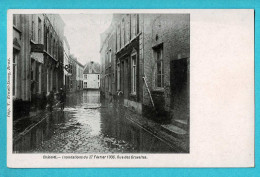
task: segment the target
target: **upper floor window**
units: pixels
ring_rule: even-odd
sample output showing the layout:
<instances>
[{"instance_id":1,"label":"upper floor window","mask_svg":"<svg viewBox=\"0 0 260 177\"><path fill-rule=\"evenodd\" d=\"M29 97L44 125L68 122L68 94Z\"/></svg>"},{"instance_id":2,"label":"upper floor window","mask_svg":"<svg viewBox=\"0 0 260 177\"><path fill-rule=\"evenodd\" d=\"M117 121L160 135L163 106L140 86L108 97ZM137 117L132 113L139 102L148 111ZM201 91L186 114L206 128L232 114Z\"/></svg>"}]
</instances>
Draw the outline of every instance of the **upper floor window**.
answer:
<instances>
[{"instance_id":1,"label":"upper floor window","mask_svg":"<svg viewBox=\"0 0 260 177\"><path fill-rule=\"evenodd\" d=\"M139 18L138 14L133 14L131 17L131 39L132 39L138 34L138 30Z\"/></svg>"},{"instance_id":2,"label":"upper floor window","mask_svg":"<svg viewBox=\"0 0 260 177\"><path fill-rule=\"evenodd\" d=\"M34 40L35 40L35 27L34 16L32 16L31 30L31 39Z\"/></svg>"},{"instance_id":3,"label":"upper floor window","mask_svg":"<svg viewBox=\"0 0 260 177\"><path fill-rule=\"evenodd\" d=\"M123 47L125 43L125 21L126 20L122 19L121 32L121 47Z\"/></svg>"},{"instance_id":4,"label":"upper floor window","mask_svg":"<svg viewBox=\"0 0 260 177\"><path fill-rule=\"evenodd\" d=\"M53 34L49 33L49 38L47 42L49 43L48 46L48 53L51 54L52 42L52 35Z\"/></svg>"},{"instance_id":5,"label":"upper floor window","mask_svg":"<svg viewBox=\"0 0 260 177\"><path fill-rule=\"evenodd\" d=\"M38 43L40 44L42 41L42 23L40 18L38 18Z\"/></svg>"},{"instance_id":6,"label":"upper floor window","mask_svg":"<svg viewBox=\"0 0 260 177\"><path fill-rule=\"evenodd\" d=\"M163 47L161 44L161 46L155 49L154 50L156 65L156 81L155 83L157 88L163 88L164 86L164 77L163 62Z\"/></svg>"},{"instance_id":7,"label":"upper floor window","mask_svg":"<svg viewBox=\"0 0 260 177\"><path fill-rule=\"evenodd\" d=\"M116 36L117 42L117 46L116 44L117 47L117 51L119 51L121 47L121 34L120 23L117 27L117 38Z\"/></svg>"},{"instance_id":8,"label":"upper floor window","mask_svg":"<svg viewBox=\"0 0 260 177\"><path fill-rule=\"evenodd\" d=\"M59 54L59 46L57 41L56 48L56 57L58 60Z\"/></svg>"},{"instance_id":9,"label":"upper floor window","mask_svg":"<svg viewBox=\"0 0 260 177\"><path fill-rule=\"evenodd\" d=\"M136 67L137 59L137 54L135 51L131 56L131 71L132 69L131 76L131 90L132 94L136 94L136 82L137 78L136 80L137 76L136 78L137 74L137 65Z\"/></svg>"},{"instance_id":10,"label":"upper floor window","mask_svg":"<svg viewBox=\"0 0 260 177\"><path fill-rule=\"evenodd\" d=\"M54 38L53 47L53 57L56 58L56 43Z\"/></svg>"},{"instance_id":11,"label":"upper floor window","mask_svg":"<svg viewBox=\"0 0 260 177\"><path fill-rule=\"evenodd\" d=\"M46 42L45 40L46 46L46 51L49 52L49 32L47 32L46 35Z\"/></svg>"},{"instance_id":12,"label":"upper floor window","mask_svg":"<svg viewBox=\"0 0 260 177\"><path fill-rule=\"evenodd\" d=\"M13 14L13 25L16 26L18 25L18 19L19 15L15 14Z\"/></svg>"},{"instance_id":13,"label":"upper floor window","mask_svg":"<svg viewBox=\"0 0 260 177\"><path fill-rule=\"evenodd\" d=\"M13 53L13 96L17 95L16 94L17 80L17 57L18 57L17 53Z\"/></svg>"},{"instance_id":14,"label":"upper floor window","mask_svg":"<svg viewBox=\"0 0 260 177\"><path fill-rule=\"evenodd\" d=\"M108 55L109 59L109 63L111 63L112 55L112 50L110 48L109 53L109 57Z\"/></svg>"}]
</instances>

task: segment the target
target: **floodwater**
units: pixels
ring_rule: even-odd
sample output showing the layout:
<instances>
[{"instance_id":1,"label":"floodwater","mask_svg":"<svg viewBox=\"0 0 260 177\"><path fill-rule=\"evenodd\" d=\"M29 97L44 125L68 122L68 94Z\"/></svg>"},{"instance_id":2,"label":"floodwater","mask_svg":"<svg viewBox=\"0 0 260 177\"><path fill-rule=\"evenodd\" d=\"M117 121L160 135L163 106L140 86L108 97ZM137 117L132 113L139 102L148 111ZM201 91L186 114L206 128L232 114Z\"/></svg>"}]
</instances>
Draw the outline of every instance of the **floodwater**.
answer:
<instances>
[{"instance_id":1,"label":"floodwater","mask_svg":"<svg viewBox=\"0 0 260 177\"><path fill-rule=\"evenodd\" d=\"M41 121L26 130L18 138L14 140L13 150L17 153L99 153L137 153L141 152L146 153L170 153L178 152L175 148L145 129L136 122L132 121L131 117L143 119L140 115L128 111L116 101L112 102L108 102L107 100L101 99L99 91L91 90L87 91L86 90L68 94L64 110L62 112L58 107L54 109L52 113L46 113L43 117Z\"/></svg>"}]
</instances>

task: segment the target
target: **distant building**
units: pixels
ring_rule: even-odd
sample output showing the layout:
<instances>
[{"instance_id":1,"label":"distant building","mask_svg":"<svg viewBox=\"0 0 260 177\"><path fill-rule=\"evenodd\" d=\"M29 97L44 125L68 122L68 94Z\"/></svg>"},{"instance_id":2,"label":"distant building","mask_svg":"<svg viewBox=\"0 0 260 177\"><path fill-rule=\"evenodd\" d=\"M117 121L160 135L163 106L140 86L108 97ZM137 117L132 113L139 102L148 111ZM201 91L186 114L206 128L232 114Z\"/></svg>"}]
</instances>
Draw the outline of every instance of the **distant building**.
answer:
<instances>
[{"instance_id":1,"label":"distant building","mask_svg":"<svg viewBox=\"0 0 260 177\"><path fill-rule=\"evenodd\" d=\"M83 74L83 88L86 89L99 89L100 87L100 67L99 63L97 63L92 61L88 63L85 66Z\"/></svg>"}]
</instances>

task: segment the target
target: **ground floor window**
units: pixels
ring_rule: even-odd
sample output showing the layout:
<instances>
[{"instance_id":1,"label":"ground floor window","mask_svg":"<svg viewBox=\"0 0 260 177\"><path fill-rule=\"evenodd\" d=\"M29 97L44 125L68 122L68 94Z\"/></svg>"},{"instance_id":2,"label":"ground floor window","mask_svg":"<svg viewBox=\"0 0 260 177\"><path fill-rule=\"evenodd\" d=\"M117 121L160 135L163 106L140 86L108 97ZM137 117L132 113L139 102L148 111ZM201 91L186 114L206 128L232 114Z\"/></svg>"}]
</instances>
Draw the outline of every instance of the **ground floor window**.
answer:
<instances>
[{"instance_id":1,"label":"ground floor window","mask_svg":"<svg viewBox=\"0 0 260 177\"><path fill-rule=\"evenodd\" d=\"M34 94L36 90L36 82L35 77L36 79L36 65L35 67L36 61L33 59L31 59L31 94Z\"/></svg>"},{"instance_id":2,"label":"ground floor window","mask_svg":"<svg viewBox=\"0 0 260 177\"><path fill-rule=\"evenodd\" d=\"M117 90L120 90L120 63L118 63L117 66Z\"/></svg>"},{"instance_id":3,"label":"ground floor window","mask_svg":"<svg viewBox=\"0 0 260 177\"><path fill-rule=\"evenodd\" d=\"M49 89L49 69L47 67L47 76L46 74L47 80L47 94L50 90Z\"/></svg>"},{"instance_id":4,"label":"ground floor window","mask_svg":"<svg viewBox=\"0 0 260 177\"><path fill-rule=\"evenodd\" d=\"M112 77L110 73L109 78L109 92L113 91L112 90Z\"/></svg>"},{"instance_id":5,"label":"ground floor window","mask_svg":"<svg viewBox=\"0 0 260 177\"><path fill-rule=\"evenodd\" d=\"M87 82L84 82L84 88L87 88Z\"/></svg>"},{"instance_id":6,"label":"ground floor window","mask_svg":"<svg viewBox=\"0 0 260 177\"><path fill-rule=\"evenodd\" d=\"M154 50L156 65L156 71L155 86L158 88L163 88L164 86L164 78L163 61L163 49L162 44L161 46L155 49Z\"/></svg>"},{"instance_id":7,"label":"ground floor window","mask_svg":"<svg viewBox=\"0 0 260 177\"><path fill-rule=\"evenodd\" d=\"M108 83L109 85L108 77L109 76L105 76L105 88L107 92L109 90L109 86Z\"/></svg>"},{"instance_id":8,"label":"ground floor window","mask_svg":"<svg viewBox=\"0 0 260 177\"><path fill-rule=\"evenodd\" d=\"M41 89L42 79L41 80L42 72L42 66L43 65L39 64L38 71L39 69L38 74L39 72L38 77L38 92L41 93Z\"/></svg>"}]
</instances>

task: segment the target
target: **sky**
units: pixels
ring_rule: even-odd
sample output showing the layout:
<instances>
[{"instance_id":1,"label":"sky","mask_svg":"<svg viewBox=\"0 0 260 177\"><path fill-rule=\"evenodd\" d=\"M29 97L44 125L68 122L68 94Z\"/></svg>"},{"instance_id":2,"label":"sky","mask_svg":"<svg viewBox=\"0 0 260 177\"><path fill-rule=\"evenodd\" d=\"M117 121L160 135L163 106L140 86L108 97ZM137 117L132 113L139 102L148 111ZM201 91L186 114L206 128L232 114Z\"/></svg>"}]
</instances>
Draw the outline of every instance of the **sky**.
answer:
<instances>
[{"instance_id":1,"label":"sky","mask_svg":"<svg viewBox=\"0 0 260 177\"><path fill-rule=\"evenodd\" d=\"M112 14L60 14L65 23L64 35L65 35L67 39L70 46L70 54L72 54L79 59L77 60L84 65L89 61L100 62L100 56L99 52L100 48L100 34L106 30L111 23L112 18Z\"/></svg>"}]
</instances>

